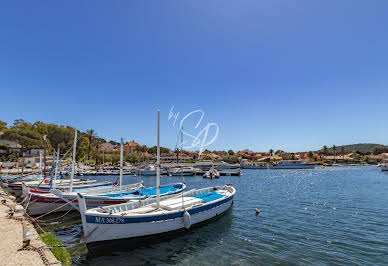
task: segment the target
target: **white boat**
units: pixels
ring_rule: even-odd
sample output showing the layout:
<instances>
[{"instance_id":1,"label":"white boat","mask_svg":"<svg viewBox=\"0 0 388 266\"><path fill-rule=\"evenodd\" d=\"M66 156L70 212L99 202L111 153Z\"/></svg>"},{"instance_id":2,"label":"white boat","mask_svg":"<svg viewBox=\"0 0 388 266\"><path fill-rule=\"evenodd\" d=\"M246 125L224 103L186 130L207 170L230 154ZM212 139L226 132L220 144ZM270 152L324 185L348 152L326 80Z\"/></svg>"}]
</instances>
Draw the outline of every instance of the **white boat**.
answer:
<instances>
[{"instance_id":1,"label":"white boat","mask_svg":"<svg viewBox=\"0 0 388 266\"><path fill-rule=\"evenodd\" d=\"M212 168L203 175L203 178L214 179L214 178L218 178L220 177L220 173L217 169L213 167L214 168Z\"/></svg>"},{"instance_id":2,"label":"white boat","mask_svg":"<svg viewBox=\"0 0 388 266\"><path fill-rule=\"evenodd\" d=\"M157 156L156 181L157 197L139 201L98 208L88 209L85 202L85 197L80 193L77 195L79 203L84 235L86 243L127 238L141 237L161 234L186 228L187 229L193 225L213 218L223 213L231 207L236 190L230 185L197 189L180 193L180 195L169 195L160 199L160 156L159 133L159 110L158 112Z\"/></svg>"},{"instance_id":3,"label":"white boat","mask_svg":"<svg viewBox=\"0 0 388 266\"><path fill-rule=\"evenodd\" d=\"M185 228L188 229L193 225L207 220L223 213L231 207L236 189L229 185L217 187L212 187L194 190L189 191L177 196L168 196L161 199L159 203L157 199L151 198L146 200L91 209L87 210L84 196L78 193L78 199L86 243L118 239L148 236L174 231Z\"/></svg>"},{"instance_id":4,"label":"white boat","mask_svg":"<svg viewBox=\"0 0 388 266\"><path fill-rule=\"evenodd\" d=\"M244 169L266 169L268 168L267 163L258 162L260 163L255 162L257 163L253 163L241 165L241 168Z\"/></svg>"},{"instance_id":5,"label":"white boat","mask_svg":"<svg viewBox=\"0 0 388 266\"><path fill-rule=\"evenodd\" d=\"M150 165L146 166L142 168L137 170L137 175L144 176L155 176L156 174L156 169L154 165Z\"/></svg>"},{"instance_id":6,"label":"white boat","mask_svg":"<svg viewBox=\"0 0 388 266\"><path fill-rule=\"evenodd\" d=\"M380 166L381 170L382 171L388 171L388 164L383 164Z\"/></svg>"},{"instance_id":7,"label":"white boat","mask_svg":"<svg viewBox=\"0 0 388 266\"><path fill-rule=\"evenodd\" d=\"M217 162L207 161L204 161L200 162L196 162L193 166L200 169L204 171L207 171L214 167L219 170L231 169L235 169L240 167L240 165L239 164L235 165L229 164L223 161Z\"/></svg>"},{"instance_id":8,"label":"white boat","mask_svg":"<svg viewBox=\"0 0 388 266\"><path fill-rule=\"evenodd\" d=\"M192 167L176 167L168 169L168 175L175 176L192 176L196 174L196 169L195 169Z\"/></svg>"},{"instance_id":9,"label":"white boat","mask_svg":"<svg viewBox=\"0 0 388 266\"><path fill-rule=\"evenodd\" d=\"M279 163L270 165L268 167L271 169L314 169L316 165L315 163L308 163L304 160L284 160Z\"/></svg>"},{"instance_id":10,"label":"white boat","mask_svg":"<svg viewBox=\"0 0 388 266\"><path fill-rule=\"evenodd\" d=\"M72 192L68 191L63 191L56 189L50 191L50 193L42 193L30 192L27 187L23 188L27 191L28 195L26 203L28 214L33 216L50 212L51 213L67 211L74 209L74 210L78 210L77 197L77 193L83 192L87 200L87 206L94 207L110 205L117 203L127 202L135 198L129 196L134 196L137 192L144 188L141 181L139 183L122 186L122 190L130 197L119 197L116 195L120 190L119 186L112 186L104 188L82 188L78 189L74 188ZM142 196L139 192L136 196Z\"/></svg>"}]
</instances>

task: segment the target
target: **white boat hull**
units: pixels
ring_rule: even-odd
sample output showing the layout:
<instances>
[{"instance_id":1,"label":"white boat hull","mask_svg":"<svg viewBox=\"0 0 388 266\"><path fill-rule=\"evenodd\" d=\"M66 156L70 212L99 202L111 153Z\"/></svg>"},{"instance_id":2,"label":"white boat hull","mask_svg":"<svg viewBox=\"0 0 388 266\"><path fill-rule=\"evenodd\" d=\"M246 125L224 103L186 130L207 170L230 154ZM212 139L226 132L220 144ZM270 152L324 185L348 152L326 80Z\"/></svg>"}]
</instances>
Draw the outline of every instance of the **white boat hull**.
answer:
<instances>
[{"instance_id":1,"label":"white boat hull","mask_svg":"<svg viewBox=\"0 0 388 266\"><path fill-rule=\"evenodd\" d=\"M156 170L141 170L140 172L139 170L139 175L144 176L156 176Z\"/></svg>"},{"instance_id":2,"label":"white boat hull","mask_svg":"<svg viewBox=\"0 0 388 266\"><path fill-rule=\"evenodd\" d=\"M388 165L382 165L380 166L381 170L382 171L388 171Z\"/></svg>"},{"instance_id":3,"label":"white boat hull","mask_svg":"<svg viewBox=\"0 0 388 266\"><path fill-rule=\"evenodd\" d=\"M246 166L243 166L240 168L245 169L266 169L269 167L265 166L257 166L250 165Z\"/></svg>"},{"instance_id":4,"label":"white boat hull","mask_svg":"<svg viewBox=\"0 0 388 266\"><path fill-rule=\"evenodd\" d=\"M270 169L313 169L317 166L314 164L310 164L312 165L274 165L267 167Z\"/></svg>"},{"instance_id":5,"label":"white boat hull","mask_svg":"<svg viewBox=\"0 0 388 266\"><path fill-rule=\"evenodd\" d=\"M130 238L154 235L173 231L185 228L185 226L182 211L182 216L174 219L170 219L156 222L147 222L135 223L115 224L113 227L111 223L103 224L110 218L93 216L88 218L100 220L98 223L86 223L84 226L84 233L86 236L86 243L118 239ZM223 213L231 207L233 201L233 197L226 202L211 209L193 214L191 216L191 225L193 225L206 221ZM121 223L118 219L116 223ZM121 218L114 218L119 219Z\"/></svg>"}]
</instances>

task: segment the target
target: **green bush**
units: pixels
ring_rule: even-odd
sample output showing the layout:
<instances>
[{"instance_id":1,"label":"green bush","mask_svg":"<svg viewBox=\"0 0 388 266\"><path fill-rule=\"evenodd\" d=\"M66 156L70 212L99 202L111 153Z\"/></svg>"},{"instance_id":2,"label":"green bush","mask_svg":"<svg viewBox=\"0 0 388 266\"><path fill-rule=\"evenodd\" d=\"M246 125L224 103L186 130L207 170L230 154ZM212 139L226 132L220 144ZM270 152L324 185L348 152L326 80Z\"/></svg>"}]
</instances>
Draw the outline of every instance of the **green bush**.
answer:
<instances>
[{"instance_id":1,"label":"green bush","mask_svg":"<svg viewBox=\"0 0 388 266\"><path fill-rule=\"evenodd\" d=\"M63 247L55 247L51 248L51 251L56 258L63 264L61 265L71 265L70 255L67 250ZM49 232L44 232L46 233L40 234L40 237L43 241L48 247L57 246L61 246L63 245L62 241L53 234Z\"/></svg>"}]
</instances>

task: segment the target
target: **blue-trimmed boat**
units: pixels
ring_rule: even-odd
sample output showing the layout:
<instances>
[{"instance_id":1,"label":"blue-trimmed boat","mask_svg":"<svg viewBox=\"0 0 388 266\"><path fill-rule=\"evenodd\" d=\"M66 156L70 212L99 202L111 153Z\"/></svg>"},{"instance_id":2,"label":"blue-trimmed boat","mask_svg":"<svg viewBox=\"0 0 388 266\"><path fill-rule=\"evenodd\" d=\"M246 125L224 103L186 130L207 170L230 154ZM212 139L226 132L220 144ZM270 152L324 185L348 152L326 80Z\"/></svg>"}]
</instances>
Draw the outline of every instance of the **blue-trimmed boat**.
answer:
<instances>
[{"instance_id":1,"label":"blue-trimmed boat","mask_svg":"<svg viewBox=\"0 0 388 266\"><path fill-rule=\"evenodd\" d=\"M230 185L213 187L191 190L177 195L173 195L162 197L158 203L158 198L150 198L145 200L91 209L87 209L84 195L79 193L78 198L84 233L86 243L118 239L148 236L175 231L184 228L189 229L192 225L203 222L219 215L226 211L231 207L236 189Z\"/></svg>"},{"instance_id":2,"label":"blue-trimmed boat","mask_svg":"<svg viewBox=\"0 0 388 266\"><path fill-rule=\"evenodd\" d=\"M161 234L170 232L185 228L189 229L192 225L200 223L215 217L223 213L231 207L236 189L230 185L197 189L192 190L174 195L163 196L162 190L160 184L160 153L159 130L160 113L158 110L157 139L156 189L156 197L127 203L95 208L87 210L86 197L82 193L78 193L77 195L86 243L127 238L143 237Z\"/></svg>"}]
</instances>

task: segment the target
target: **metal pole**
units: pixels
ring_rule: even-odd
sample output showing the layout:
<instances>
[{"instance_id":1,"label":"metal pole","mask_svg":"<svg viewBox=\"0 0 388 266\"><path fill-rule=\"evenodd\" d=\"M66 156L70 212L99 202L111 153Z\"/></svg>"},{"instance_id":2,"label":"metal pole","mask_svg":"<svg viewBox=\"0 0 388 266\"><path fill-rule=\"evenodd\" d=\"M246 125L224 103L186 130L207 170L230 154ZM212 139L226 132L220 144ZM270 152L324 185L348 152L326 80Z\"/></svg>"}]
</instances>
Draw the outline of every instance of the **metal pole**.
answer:
<instances>
[{"instance_id":1,"label":"metal pole","mask_svg":"<svg viewBox=\"0 0 388 266\"><path fill-rule=\"evenodd\" d=\"M123 148L124 144L123 142L123 138L121 138L120 153L120 194L122 194L122 184L123 168Z\"/></svg>"},{"instance_id":2,"label":"metal pole","mask_svg":"<svg viewBox=\"0 0 388 266\"><path fill-rule=\"evenodd\" d=\"M160 206L160 110L158 110L157 113L157 178L156 182L157 190L157 208L161 207Z\"/></svg>"},{"instance_id":3,"label":"metal pole","mask_svg":"<svg viewBox=\"0 0 388 266\"><path fill-rule=\"evenodd\" d=\"M60 148L58 148L57 157L56 159L55 172L53 184L54 189L56 186L56 180L58 171L59 161Z\"/></svg>"},{"instance_id":4,"label":"metal pole","mask_svg":"<svg viewBox=\"0 0 388 266\"><path fill-rule=\"evenodd\" d=\"M72 168L71 175L70 188L70 192L72 192L73 187L73 183L75 167L75 160L76 152L77 136L77 130L75 129L74 143L73 148L73 153Z\"/></svg>"},{"instance_id":5,"label":"metal pole","mask_svg":"<svg viewBox=\"0 0 388 266\"><path fill-rule=\"evenodd\" d=\"M40 158L39 163L39 169L40 177L42 177L42 151L40 151L39 154Z\"/></svg>"},{"instance_id":6,"label":"metal pole","mask_svg":"<svg viewBox=\"0 0 388 266\"><path fill-rule=\"evenodd\" d=\"M43 178L47 177L46 176L46 152L47 146L46 137L47 139L46 135L43 136L44 142L44 160L43 165L44 163L43 170Z\"/></svg>"}]
</instances>

